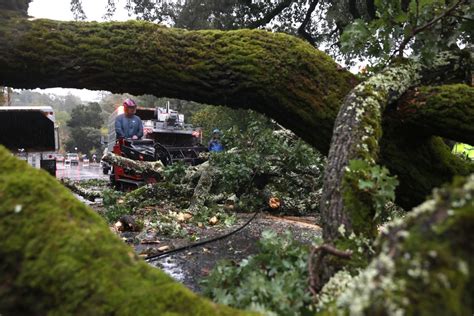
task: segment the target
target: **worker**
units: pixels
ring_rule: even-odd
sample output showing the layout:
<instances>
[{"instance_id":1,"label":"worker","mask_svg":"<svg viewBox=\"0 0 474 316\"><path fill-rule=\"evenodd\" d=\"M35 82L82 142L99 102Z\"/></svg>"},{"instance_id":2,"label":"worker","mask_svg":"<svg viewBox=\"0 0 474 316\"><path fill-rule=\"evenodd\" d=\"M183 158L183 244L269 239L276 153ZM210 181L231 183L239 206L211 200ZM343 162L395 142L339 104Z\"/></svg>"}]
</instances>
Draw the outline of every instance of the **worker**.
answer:
<instances>
[{"instance_id":1,"label":"worker","mask_svg":"<svg viewBox=\"0 0 474 316\"><path fill-rule=\"evenodd\" d=\"M224 148L220 139L220 135L221 133L219 129L214 129L212 133L212 137L208 145L208 150L211 152L220 152L224 150Z\"/></svg>"},{"instance_id":2,"label":"worker","mask_svg":"<svg viewBox=\"0 0 474 316\"><path fill-rule=\"evenodd\" d=\"M124 113L117 116L115 122L115 127L116 135L117 139L124 138L130 138L134 140L139 139L143 137L143 124L140 118L135 115L137 106L135 102L131 99L126 99L123 103Z\"/></svg>"}]
</instances>

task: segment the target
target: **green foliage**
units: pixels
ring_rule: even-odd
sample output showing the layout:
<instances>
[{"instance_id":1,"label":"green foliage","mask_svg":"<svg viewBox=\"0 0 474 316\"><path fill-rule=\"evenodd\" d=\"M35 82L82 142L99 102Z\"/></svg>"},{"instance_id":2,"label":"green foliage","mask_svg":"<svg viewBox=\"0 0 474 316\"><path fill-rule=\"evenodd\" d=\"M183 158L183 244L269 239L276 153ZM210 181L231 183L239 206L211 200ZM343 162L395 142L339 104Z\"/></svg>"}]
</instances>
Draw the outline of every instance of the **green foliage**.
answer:
<instances>
[{"instance_id":1,"label":"green foliage","mask_svg":"<svg viewBox=\"0 0 474 316\"><path fill-rule=\"evenodd\" d=\"M341 50L345 54L347 63L351 64L351 60L358 58L367 60L371 60L375 63L385 62L396 55L402 56L409 48L417 55L421 55L428 63L440 51L456 46L458 42L467 43L472 40L472 18L474 10L468 1L452 1L448 2L439 0L409 1L407 6L400 0L381 1L375 1L377 19L357 19L345 28L341 38ZM454 5L459 2L459 6Z\"/></svg>"},{"instance_id":2,"label":"green foliage","mask_svg":"<svg viewBox=\"0 0 474 316\"><path fill-rule=\"evenodd\" d=\"M387 168L376 165L371 165L367 162L362 160L352 160L349 162L348 171L353 177L357 178L357 189L364 195L368 195L372 201L375 212L375 219L385 216L383 213L385 209L385 205L389 202L393 202L395 198L395 189L398 185L398 181L395 176L390 176Z\"/></svg>"},{"instance_id":3,"label":"green foliage","mask_svg":"<svg viewBox=\"0 0 474 316\"><path fill-rule=\"evenodd\" d=\"M191 222L197 224L201 223L204 224L209 222L212 217L216 217L218 220L217 225L222 225L228 227L234 224L236 220L235 214L231 213L225 212L222 208L215 205L209 207L205 206L200 208L199 212L192 217Z\"/></svg>"},{"instance_id":4,"label":"green foliage","mask_svg":"<svg viewBox=\"0 0 474 316\"><path fill-rule=\"evenodd\" d=\"M185 176L186 169L186 165L181 161L179 161L165 167L163 171L163 176L165 181L173 182L174 183L179 183L181 179Z\"/></svg>"},{"instance_id":5,"label":"green foliage","mask_svg":"<svg viewBox=\"0 0 474 316\"><path fill-rule=\"evenodd\" d=\"M307 277L308 279L307 261L309 252L308 247L300 244L294 240L289 232L279 236L274 231L264 231L259 242L260 254L248 257L237 264L230 262L220 262L203 282L204 294L210 297L216 302L244 309L257 311L265 314L288 315L303 315L311 313L312 298L308 290Z\"/></svg>"},{"instance_id":6,"label":"green foliage","mask_svg":"<svg viewBox=\"0 0 474 316\"><path fill-rule=\"evenodd\" d=\"M184 229L182 225L177 221L177 213L170 211L165 213L161 212L156 212L154 218L146 228L151 228L156 230L160 234L175 238L181 238L185 237L188 233L186 229Z\"/></svg>"},{"instance_id":7,"label":"green foliage","mask_svg":"<svg viewBox=\"0 0 474 316\"><path fill-rule=\"evenodd\" d=\"M225 132L222 137L222 142L229 150L219 153L212 153L210 161L212 167L217 169L219 174L213 187L222 192L229 194L236 193L240 199L239 205L241 209L253 210L264 205L263 196L257 194L258 190L264 189L269 193L280 198L285 204L285 209L293 213L306 213L312 211L316 211L319 205L317 201L317 192L321 187L325 159L316 151L287 130L278 129L265 119L256 119L248 121L244 132L233 128Z\"/></svg>"},{"instance_id":8,"label":"green foliage","mask_svg":"<svg viewBox=\"0 0 474 316\"><path fill-rule=\"evenodd\" d=\"M248 127L250 122L257 121L263 122L268 120L263 116L253 111L240 109L236 110L227 107L207 105L192 115L191 122L194 126L198 126L202 128L203 132L203 142L207 143L212 136L212 131L217 128L224 132L223 139L229 139L226 135L229 130L245 132ZM228 142L226 145L231 146Z\"/></svg>"},{"instance_id":9,"label":"green foliage","mask_svg":"<svg viewBox=\"0 0 474 316\"><path fill-rule=\"evenodd\" d=\"M100 115L102 111L99 104L95 102L92 102L87 105L79 105L72 109L71 115L71 119L67 123L69 127L73 128L84 127L100 128L103 122L103 121Z\"/></svg>"},{"instance_id":10,"label":"green foliage","mask_svg":"<svg viewBox=\"0 0 474 316\"><path fill-rule=\"evenodd\" d=\"M125 205L120 201L123 197L123 193L121 192L109 189L103 190L103 202L104 208L103 215L109 223L115 223L121 216L130 214L132 209Z\"/></svg>"}]
</instances>

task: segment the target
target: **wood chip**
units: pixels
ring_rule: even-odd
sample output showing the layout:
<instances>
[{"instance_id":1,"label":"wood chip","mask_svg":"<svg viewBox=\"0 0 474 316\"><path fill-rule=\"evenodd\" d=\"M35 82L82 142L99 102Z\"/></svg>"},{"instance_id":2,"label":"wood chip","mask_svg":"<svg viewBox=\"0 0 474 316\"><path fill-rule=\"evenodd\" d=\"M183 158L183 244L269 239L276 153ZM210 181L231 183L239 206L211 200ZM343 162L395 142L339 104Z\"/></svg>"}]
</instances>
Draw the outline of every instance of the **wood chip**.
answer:
<instances>
[{"instance_id":1,"label":"wood chip","mask_svg":"<svg viewBox=\"0 0 474 316\"><path fill-rule=\"evenodd\" d=\"M169 250L171 248L167 245L163 246L160 247L156 249L159 251L162 252Z\"/></svg>"},{"instance_id":2,"label":"wood chip","mask_svg":"<svg viewBox=\"0 0 474 316\"><path fill-rule=\"evenodd\" d=\"M218 222L218 220L216 216L213 216L213 217L209 219L209 224L212 225L216 225Z\"/></svg>"}]
</instances>

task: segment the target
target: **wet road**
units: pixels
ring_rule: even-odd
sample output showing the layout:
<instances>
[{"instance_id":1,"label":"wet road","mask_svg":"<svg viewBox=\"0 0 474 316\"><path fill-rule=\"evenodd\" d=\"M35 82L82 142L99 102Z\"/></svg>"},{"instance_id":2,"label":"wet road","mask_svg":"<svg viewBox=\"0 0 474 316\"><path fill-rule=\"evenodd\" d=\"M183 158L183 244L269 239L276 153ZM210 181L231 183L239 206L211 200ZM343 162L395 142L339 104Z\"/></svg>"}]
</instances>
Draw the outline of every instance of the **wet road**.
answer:
<instances>
[{"instance_id":1,"label":"wet road","mask_svg":"<svg viewBox=\"0 0 474 316\"><path fill-rule=\"evenodd\" d=\"M57 163L57 167L56 176L58 179L63 178L67 178L73 180L83 180L98 179L102 179L107 180L109 176L102 173L102 170L99 164L93 164L93 163L86 165L82 165L82 163L77 166L66 166L62 163Z\"/></svg>"}]
</instances>

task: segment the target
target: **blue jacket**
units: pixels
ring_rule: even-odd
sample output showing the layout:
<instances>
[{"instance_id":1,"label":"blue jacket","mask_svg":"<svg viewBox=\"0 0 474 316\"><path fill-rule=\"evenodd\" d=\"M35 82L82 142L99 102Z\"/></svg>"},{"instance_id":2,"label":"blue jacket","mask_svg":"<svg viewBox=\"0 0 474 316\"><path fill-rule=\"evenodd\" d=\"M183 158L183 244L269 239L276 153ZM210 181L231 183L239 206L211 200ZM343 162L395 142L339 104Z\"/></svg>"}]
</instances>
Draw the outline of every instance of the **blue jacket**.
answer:
<instances>
[{"instance_id":1,"label":"blue jacket","mask_svg":"<svg viewBox=\"0 0 474 316\"><path fill-rule=\"evenodd\" d=\"M224 148L220 140L216 139L211 139L209 142L208 146L208 150L211 152L220 152L224 150Z\"/></svg>"},{"instance_id":2,"label":"blue jacket","mask_svg":"<svg viewBox=\"0 0 474 316\"><path fill-rule=\"evenodd\" d=\"M129 118L124 115L126 114L121 114L116 117L115 124L116 138L130 138L135 135L139 138L143 138L143 124L141 120L138 116L134 115L133 117Z\"/></svg>"}]
</instances>

